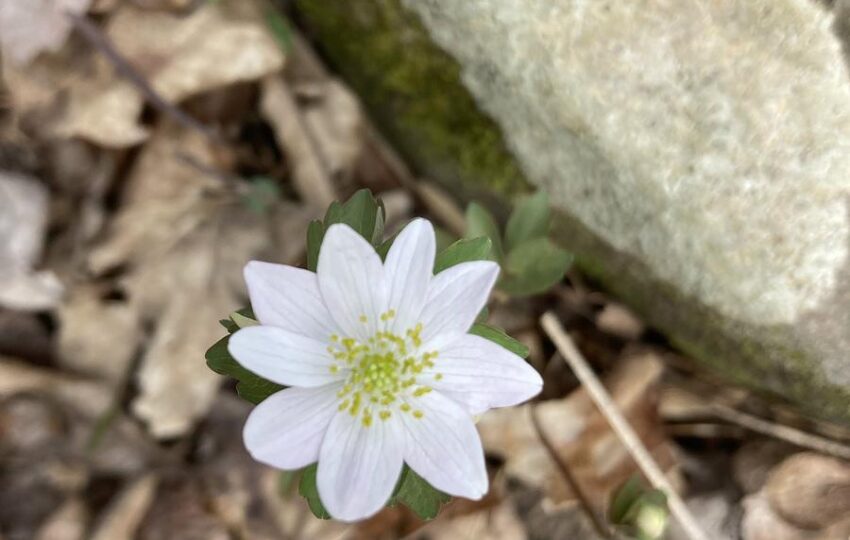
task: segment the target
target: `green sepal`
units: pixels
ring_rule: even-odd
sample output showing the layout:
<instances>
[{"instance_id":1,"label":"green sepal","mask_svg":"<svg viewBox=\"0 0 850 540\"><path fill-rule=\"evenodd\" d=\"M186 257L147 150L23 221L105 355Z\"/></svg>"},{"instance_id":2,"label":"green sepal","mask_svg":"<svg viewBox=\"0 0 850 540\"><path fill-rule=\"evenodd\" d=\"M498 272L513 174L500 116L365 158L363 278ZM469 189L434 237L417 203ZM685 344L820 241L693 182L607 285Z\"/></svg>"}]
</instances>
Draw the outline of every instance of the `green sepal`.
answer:
<instances>
[{"instance_id":1,"label":"green sepal","mask_svg":"<svg viewBox=\"0 0 850 540\"><path fill-rule=\"evenodd\" d=\"M529 353L529 348L519 341L510 336L503 331L490 325L482 323L476 323L471 328L469 333L489 340L499 345L520 357L524 359L528 357Z\"/></svg>"}]
</instances>

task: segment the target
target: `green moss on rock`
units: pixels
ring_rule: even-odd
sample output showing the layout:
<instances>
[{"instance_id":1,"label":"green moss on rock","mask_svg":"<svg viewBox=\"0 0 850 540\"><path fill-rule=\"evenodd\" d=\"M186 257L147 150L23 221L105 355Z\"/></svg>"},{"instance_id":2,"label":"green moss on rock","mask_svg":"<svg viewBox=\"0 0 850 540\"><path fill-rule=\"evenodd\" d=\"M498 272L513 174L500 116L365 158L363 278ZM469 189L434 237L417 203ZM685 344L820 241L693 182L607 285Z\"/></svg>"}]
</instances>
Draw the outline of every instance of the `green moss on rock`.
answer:
<instances>
[{"instance_id":1,"label":"green moss on rock","mask_svg":"<svg viewBox=\"0 0 850 540\"><path fill-rule=\"evenodd\" d=\"M297 0L296 5L307 26L316 36L324 53L355 89L381 127L419 172L467 191L493 190L510 195L527 191L529 186L504 144L499 127L481 111L461 83L459 64L430 41L416 16L405 11L396 0Z\"/></svg>"}]
</instances>

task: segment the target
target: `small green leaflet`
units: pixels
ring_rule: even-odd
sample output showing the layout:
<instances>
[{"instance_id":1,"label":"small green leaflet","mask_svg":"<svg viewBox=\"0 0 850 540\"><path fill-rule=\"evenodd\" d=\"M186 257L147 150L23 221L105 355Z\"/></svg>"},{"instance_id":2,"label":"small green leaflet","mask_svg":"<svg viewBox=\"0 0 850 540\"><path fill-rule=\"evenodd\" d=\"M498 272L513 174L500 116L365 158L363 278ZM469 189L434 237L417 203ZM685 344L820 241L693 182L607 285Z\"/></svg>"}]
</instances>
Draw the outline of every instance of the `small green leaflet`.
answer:
<instances>
[{"instance_id":1,"label":"small green leaflet","mask_svg":"<svg viewBox=\"0 0 850 540\"><path fill-rule=\"evenodd\" d=\"M510 294L517 296L524 296L542 293L561 280L565 272L573 260L573 256L556 246L552 241L545 237L531 240L521 244L515 249L509 252L503 267L504 272L499 284L499 288Z\"/></svg>"},{"instance_id":2,"label":"small green leaflet","mask_svg":"<svg viewBox=\"0 0 850 540\"><path fill-rule=\"evenodd\" d=\"M505 251L511 251L523 243L538 238L544 238L548 236L551 211L548 202L548 196L544 191L540 191L533 195L523 198L516 206L507 223L505 235Z\"/></svg>"},{"instance_id":3,"label":"small green leaflet","mask_svg":"<svg viewBox=\"0 0 850 540\"><path fill-rule=\"evenodd\" d=\"M547 194L541 191L518 202L508 221L504 241L494 218L484 207L474 202L469 205L466 212L466 238L489 237L493 243L490 258L500 263L503 269L496 287L513 296L526 296L543 293L562 279L573 259L571 255L553 243L548 237L551 215Z\"/></svg>"},{"instance_id":4,"label":"small green leaflet","mask_svg":"<svg viewBox=\"0 0 850 540\"><path fill-rule=\"evenodd\" d=\"M456 241L438 255L435 260L434 271L435 275L450 267L460 263L465 262L488 259L492 248L492 243L490 239L486 237L480 237L471 239L463 239Z\"/></svg>"},{"instance_id":5,"label":"small green leaflet","mask_svg":"<svg viewBox=\"0 0 850 540\"><path fill-rule=\"evenodd\" d=\"M466 216L466 221L467 229L465 235L466 238L472 238L485 237L490 239L492 243L492 260L501 261L503 254L501 235L495 220L490 212L478 203L473 202L467 207Z\"/></svg>"}]
</instances>

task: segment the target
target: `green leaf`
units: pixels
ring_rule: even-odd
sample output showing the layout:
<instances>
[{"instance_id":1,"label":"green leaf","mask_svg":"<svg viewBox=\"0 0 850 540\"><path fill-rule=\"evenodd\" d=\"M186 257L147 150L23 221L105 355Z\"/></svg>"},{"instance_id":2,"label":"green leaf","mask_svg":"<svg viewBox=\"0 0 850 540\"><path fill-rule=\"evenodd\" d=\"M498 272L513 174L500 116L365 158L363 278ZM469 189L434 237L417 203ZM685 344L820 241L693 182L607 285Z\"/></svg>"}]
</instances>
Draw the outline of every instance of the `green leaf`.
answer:
<instances>
[{"instance_id":1,"label":"green leaf","mask_svg":"<svg viewBox=\"0 0 850 540\"><path fill-rule=\"evenodd\" d=\"M386 210L383 201L380 199L376 199L378 206L375 218L375 225L370 242L374 246L378 246L382 244L386 220Z\"/></svg>"},{"instance_id":2,"label":"green leaf","mask_svg":"<svg viewBox=\"0 0 850 540\"><path fill-rule=\"evenodd\" d=\"M446 269L459 263L478 260L488 260L492 247L492 243L490 239L486 237L479 237L472 239L462 239L455 242L439 254L436 258L434 268L434 275Z\"/></svg>"},{"instance_id":3,"label":"green leaf","mask_svg":"<svg viewBox=\"0 0 850 540\"><path fill-rule=\"evenodd\" d=\"M471 328L469 333L476 335L489 340L501 346L522 358L527 358L529 354L529 349L523 344L505 333L501 330L487 324L481 323L476 323Z\"/></svg>"},{"instance_id":4,"label":"green leaf","mask_svg":"<svg viewBox=\"0 0 850 540\"><path fill-rule=\"evenodd\" d=\"M542 237L546 237L548 233L551 214L547 193L540 191L534 195L523 198L517 205L509 219L506 227L505 242L505 249L509 251L530 240Z\"/></svg>"},{"instance_id":5,"label":"green leaf","mask_svg":"<svg viewBox=\"0 0 850 540\"><path fill-rule=\"evenodd\" d=\"M547 238L539 238L522 244L509 253L503 266L504 273L498 285L500 289L512 295L519 296L538 294L544 292L560 280L571 263L573 259L572 255L559 248Z\"/></svg>"},{"instance_id":6,"label":"green leaf","mask_svg":"<svg viewBox=\"0 0 850 540\"><path fill-rule=\"evenodd\" d=\"M217 373L234 378L238 381L237 392L241 398L254 404L258 404L270 395L279 391L285 387L259 377L241 366L230 354L227 347L230 337L229 335L219 340L209 349L205 355L208 367Z\"/></svg>"},{"instance_id":7,"label":"green leaf","mask_svg":"<svg viewBox=\"0 0 850 540\"><path fill-rule=\"evenodd\" d=\"M245 327L258 325L259 323L255 318L243 315L240 311L236 311L230 315L230 319L236 325L238 329L245 328Z\"/></svg>"},{"instance_id":8,"label":"green leaf","mask_svg":"<svg viewBox=\"0 0 850 540\"><path fill-rule=\"evenodd\" d=\"M240 329L239 327L232 319L228 318L219 320L219 324L225 328L230 335Z\"/></svg>"},{"instance_id":9,"label":"green leaf","mask_svg":"<svg viewBox=\"0 0 850 540\"><path fill-rule=\"evenodd\" d=\"M451 500L451 496L436 489L423 479L414 471L405 465L400 483L400 487L392 499L391 504L396 501L404 504L422 519L427 520L435 518L438 514L441 506Z\"/></svg>"},{"instance_id":10,"label":"green leaf","mask_svg":"<svg viewBox=\"0 0 850 540\"><path fill-rule=\"evenodd\" d=\"M343 206L342 213L338 222L347 224L351 227L370 243L372 242L378 220L379 204L372 194L368 189L361 189L354 194ZM328 227L329 223L326 222L325 226Z\"/></svg>"},{"instance_id":11,"label":"green leaf","mask_svg":"<svg viewBox=\"0 0 850 540\"><path fill-rule=\"evenodd\" d=\"M307 231L307 269L315 273L317 266L319 253L325 230L323 223L318 220L310 221Z\"/></svg>"},{"instance_id":12,"label":"green leaf","mask_svg":"<svg viewBox=\"0 0 850 540\"><path fill-rule=\"evenodd\" d=\"M368 189L362 189L357 192L347 201L343 205L335 201L329 206L323 221L315 220L309 224L307 232L307 269L316 272L320 250L325 233L330 226L337 223L344 223L351 227L373 245L379 245L378 242L382 239L385 219L385 211L382 203L377 200Z\"/></svg>"},{"instance_id":13,"label":"green leaf","mask_svg":"<svg viewBox=\"0 0 850 540\"><path fill-rule=\"evenodd\" d=\"M481 237L486 237L490 239L492 243L492 255L494 260L501 261L503 256L503 251L500 232L493 217L487 209L477 203L474 202L469 204L466 211L466 231L464 236L469 239Z\"/></svg>"},{"instance_id":14,"label":"green leaf","mask_svg":"<svg viewBox=\"0 0 850 540\"><path fill-rule=\"evenodd\" d=\"M331 519L330 515L323 505L319 496L316 480L317 468L317 464L314 463L303 470L299 486L299 494L305 498L312 513L319 519Z\"/></svg>"}]
</instances>

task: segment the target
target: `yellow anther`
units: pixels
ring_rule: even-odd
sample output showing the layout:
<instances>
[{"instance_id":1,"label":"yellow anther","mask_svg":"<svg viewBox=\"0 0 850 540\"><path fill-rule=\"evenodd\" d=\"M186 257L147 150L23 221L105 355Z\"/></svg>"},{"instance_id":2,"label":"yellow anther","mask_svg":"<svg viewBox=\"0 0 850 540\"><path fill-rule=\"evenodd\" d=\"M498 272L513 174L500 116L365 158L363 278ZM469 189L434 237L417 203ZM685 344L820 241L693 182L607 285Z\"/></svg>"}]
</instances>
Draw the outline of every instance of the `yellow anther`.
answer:
<instances>
[{"instance_id":1,"label":"yellow anther","mask_svg":"<svg viewBox=\"0 0 850 540\"><path fill-rule=\"evenodd\" d=\"M408 412L411 410L411 406L409 404L405 403L403 403L400 407L400 409L404 412Z\"/></svg>"},{"instance_id":2,"label":"yellow anther","mask_svg":"<svg viewBox=\"0 0 850 540\"><path fill-rule=\"evenodd\" d=\"M424 416L424 412L420 410L416 410L413 412L413 416L418 419L420 419Z\"/></svg>"},{"instance_id":3,"label":"yellow anther","mask_svg":"<svg viewBox=\"0 0 850 540\"><path fill-rule=\"evenodd\" d=\"M420 397L425 395L432 391L431 387L424 386L417 389L413 392L414 397Z\"/></svg>"},{"instance_id":4,"label":"yellow anther","mask_svg":"<svg viewBox=\"0 0 850 540\"><path fill-rule=\"evenodd\" d=\"M361 314L359 317L359 321L362 323L367 323L368 319L366 315L365 314Z\"/></svg>"},{"instance_id":5,"label":"yellow anther","mask_svg":"<svg viewBox=\"0 0 850 540\"><path fill-rule=\"evenodd\" d=\"M381 420L385 421L389 419L391 416L391 411L387 410L383 410L379 412L379 416Z\"/></svg>"}]
</instances>

